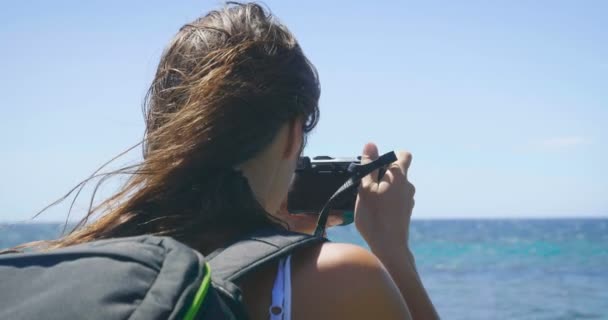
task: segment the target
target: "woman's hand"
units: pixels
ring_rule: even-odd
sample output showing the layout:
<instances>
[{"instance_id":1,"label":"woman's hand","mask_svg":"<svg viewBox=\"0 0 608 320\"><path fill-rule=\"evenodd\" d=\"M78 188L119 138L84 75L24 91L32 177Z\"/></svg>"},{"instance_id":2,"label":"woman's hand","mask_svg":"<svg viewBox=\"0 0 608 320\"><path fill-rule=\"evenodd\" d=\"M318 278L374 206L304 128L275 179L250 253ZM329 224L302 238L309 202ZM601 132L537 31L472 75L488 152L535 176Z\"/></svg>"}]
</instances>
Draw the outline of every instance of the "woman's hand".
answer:
<instances>
[{"instance_id":1,"label":"woman's hand","mask_svg":"<svg viewBox=\"0 0 608 320\"><path fill-rule=\"evenodd\" d=\"M407 179L407 174L412 158L410 152L396 152L397 161L391 164L382 178L378 180L378 171L373 172L362 179L355 208L355 225L374 253L381 255L410 253L408 244L409 226L414 203L415 188ZM371 142L364 146L361 164L369 163L379 157L377 146Z\"/></svg>"}]
</instances>

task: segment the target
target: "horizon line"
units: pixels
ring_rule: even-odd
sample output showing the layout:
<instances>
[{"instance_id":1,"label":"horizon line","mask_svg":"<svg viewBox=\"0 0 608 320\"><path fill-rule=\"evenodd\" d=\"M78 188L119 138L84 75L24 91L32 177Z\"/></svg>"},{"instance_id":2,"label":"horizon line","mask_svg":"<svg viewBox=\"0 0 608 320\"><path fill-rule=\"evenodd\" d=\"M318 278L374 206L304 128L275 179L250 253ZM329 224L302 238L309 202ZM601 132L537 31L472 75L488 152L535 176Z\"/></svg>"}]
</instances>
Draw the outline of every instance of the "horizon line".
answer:
<instances>
[{"instance_id":1,"label":"horizon line","mask_svg":"<svg viewBox=\"0 0 608 320\"><path fill-rule=\"evenodd\" d=\"M604 219L608 219L608 214L601 215L592 215L570 216L438 216L416 217L411 217L411 221L445 220L443 221L454 220L591 220L595 219L599 220ZM0 220L0 225L21 224L65 224L65 221L53 220L25 220L20 221ZM68 224L78 223L80 220L68 221Z\"/></svg>"}]
</instances>

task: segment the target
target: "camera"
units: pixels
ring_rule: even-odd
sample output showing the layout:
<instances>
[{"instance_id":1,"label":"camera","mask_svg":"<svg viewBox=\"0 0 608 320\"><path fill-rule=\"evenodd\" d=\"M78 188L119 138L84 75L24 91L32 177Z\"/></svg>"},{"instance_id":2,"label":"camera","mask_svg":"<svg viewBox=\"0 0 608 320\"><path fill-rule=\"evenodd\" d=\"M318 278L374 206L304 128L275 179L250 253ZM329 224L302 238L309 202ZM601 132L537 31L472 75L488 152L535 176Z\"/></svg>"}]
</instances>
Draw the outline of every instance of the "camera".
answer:
<instances>
[{"instance_id":1,"label":"camera","mask_svg":"<svg viewBox=\"0 0 608 320\"><path fill-rule=\"evenodd\" d=\"M287 207L289 212L293 214L312 213L319 213L323 207L332 196L353 174L348 168L353 164L360 165L360 157L354 158L333 158L329 156L318 156L311 159L308 157L300 157L298 163L295 173L295 177L289 190ZM350 220L354 210L357 194L357 188L353 188L343 193L333 201L332 209L345 215L344 220Z\"/></svg>"},{"instance_id":2,"label":"camera","mask_svg":"<svg viewBox=\"0 0 608 320\"><path fill-rule=\"evenodd\" d=\"M361 165L361 157L353 158L334 158L327 156L318 156L311 159L307 157L300 157L295 172L295 176L288 193L287 210L293 214L319 214L315 236L321 236L324 232L329 214L341 216L343 226L354 222L354 212L358 189L361 179L377 170L378 179L382 179L386 171L387 166L397 160L396 154L391 151L366 164Z\"/></svg>"}]
</instances>

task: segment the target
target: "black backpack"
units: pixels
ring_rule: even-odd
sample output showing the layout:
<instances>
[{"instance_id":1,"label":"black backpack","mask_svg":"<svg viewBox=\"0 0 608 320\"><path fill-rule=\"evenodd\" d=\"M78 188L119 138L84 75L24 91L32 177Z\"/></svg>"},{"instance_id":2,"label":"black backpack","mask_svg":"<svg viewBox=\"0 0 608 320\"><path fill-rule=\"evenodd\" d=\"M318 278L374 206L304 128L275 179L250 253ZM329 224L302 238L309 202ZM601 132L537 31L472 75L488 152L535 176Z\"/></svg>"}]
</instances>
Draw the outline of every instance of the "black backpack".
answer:
<instances>
[{"instance_id":1,"label":"black backpack","mask_svg":"<svg viewBox=\"0 0 608 320\"><path fill-rule=\"evenodd\" d=\"M224 319L248 319L242 303L241 292L235 282L264 264L273 262L299 248L325 242L325 238L294 233L273 229L260 231L206 257L194 250L168 237L143 236L102 240L41 253L16 253L0 255L0 319Z\"/></svg>"}]
</instances>

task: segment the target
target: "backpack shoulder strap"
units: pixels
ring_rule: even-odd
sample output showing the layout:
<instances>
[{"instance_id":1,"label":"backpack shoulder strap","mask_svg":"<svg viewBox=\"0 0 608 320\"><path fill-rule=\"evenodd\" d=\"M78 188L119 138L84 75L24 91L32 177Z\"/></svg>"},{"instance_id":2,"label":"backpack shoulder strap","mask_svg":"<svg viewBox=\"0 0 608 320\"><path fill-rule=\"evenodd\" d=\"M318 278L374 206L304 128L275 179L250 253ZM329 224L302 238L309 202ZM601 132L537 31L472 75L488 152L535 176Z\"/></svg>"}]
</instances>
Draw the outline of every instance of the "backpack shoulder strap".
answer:
<instances>
[{"instance_id":1,"label":"backpack shoulder strap","mask_svg":"<svg viewBox=\"0 0 608 320\"><path fill-rule=\"evenodd\" d=\"M300 248L307 247L327 241L325 238L281 230L275 228L257 231L225 248L217 250L206 258L210 266L213 286L224 298L225 303L234 311L238 319L248 319L247 315L242 303L242 292L235 282L242 277L263 265L269 263L289 254Z\"/></svg>"},{"instance_id":2,"label":"backpack shoulder strap","mask_svg":"<svg viewBox=\"0 0 608 320\"><path fill-rule=\"evenodd\" d=\"M217 283L228 281L233 282L238 280L245 275L267 263L285 256L298 249L327 241L325 237L319 237L276 229L265 229L256 232L234 243L207 256L210 266L213 271L212 276L213 281Z\"/></svg>"}]
</instances>

